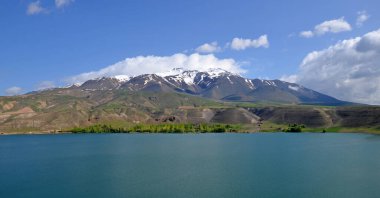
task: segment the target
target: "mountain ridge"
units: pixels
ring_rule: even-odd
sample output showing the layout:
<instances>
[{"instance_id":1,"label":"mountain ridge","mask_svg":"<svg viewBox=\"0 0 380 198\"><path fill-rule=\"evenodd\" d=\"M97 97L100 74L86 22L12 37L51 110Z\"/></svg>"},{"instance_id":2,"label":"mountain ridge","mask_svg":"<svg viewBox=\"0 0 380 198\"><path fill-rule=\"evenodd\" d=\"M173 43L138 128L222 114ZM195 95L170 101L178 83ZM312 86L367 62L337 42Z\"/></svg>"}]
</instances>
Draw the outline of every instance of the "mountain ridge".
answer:
<instances>
[{"instance_id":1,"label":"mountain ridge","mask_svg":"<svg viewBox=\"0 0 380 198\"><path fill-rule=\"evenodd\" d=\"M332 105L348 105L353 103L342 101L332 97L304 87L300 85L279 80L249 79L222 69L217 68L206 71L190 70L185 70L181 68L175 68L170 71L162 73L152 74L144 74L132 77L123 76L123 78L109 77L102 77L97 79L89 80L77 87L78 89L91 90L101 90L124 89L132 91L153 91L174 92L190 94L212 99L225 101L248 102L268 102L294 104L309 104Z\"/></svg>"},{"instance_id":2,"label":"mountain ridge","mask_svg":"<svg viewBox=\"0 0 380 198\"><path fill-rule=\"evenodd\" d=\"M36 131L64 131L74 127L89 126L95 124L107 124L121 126L133 124L186 123L213 123L238 124L246 126L245 131L277 130L294 122L312 127L325 127L348 126L362 127L369 123L380 123L379 108L366 106L354 108L356 104L341 101L296 84L277 80L248 79L241 76L219 70L215 70L210 73L203 71L186 71L178 70L169 74L145 74L133 77L124 76L120 79L112 77L104 77L87 81L79 85L73 85L68 87L51 89L15 96L0 97L0 132L4 133Z\"/></svg>"}]
</instances>

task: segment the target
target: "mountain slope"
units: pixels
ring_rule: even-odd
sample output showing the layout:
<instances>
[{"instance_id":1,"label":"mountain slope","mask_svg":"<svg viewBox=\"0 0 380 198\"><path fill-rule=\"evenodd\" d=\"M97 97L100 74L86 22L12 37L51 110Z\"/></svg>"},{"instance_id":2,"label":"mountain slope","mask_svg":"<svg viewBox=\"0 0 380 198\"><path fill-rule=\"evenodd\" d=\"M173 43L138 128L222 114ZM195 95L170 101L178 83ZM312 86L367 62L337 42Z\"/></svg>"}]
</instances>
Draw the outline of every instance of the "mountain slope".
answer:
<instances>
[{"instance_id":1,"label":"mountain slope","mask_svg":"<svg viewBox=\"0 0 380 198\"><path fill-rule=\"evenodd\" d=\"M322 127L333 126L341 124L345 126L361 126L355 113L366 116L373 123L380 122L377 112L369 108L372 114L357 110L353 111L347 107L340 110L334 107L326 108L313 106L300 108L301 104L317 104L321 106L332 105L346 105L350 104L306 88L299 85L276 80L248 79L226 71L218 69L207 71L185 71L178 68L166 73L154 74L147 74L134 77L121 76L117 77L105 77L87 81L80 85L34 92L20 96L6 97L0 97L0 132L52 131L63 130L77 126L86 126L99 123L160 123L164 122L185 123L235 123L247 125L251 131L259 130L262 121L280 124L288 124L294 122L306 124L313 127ZM260 108L250 108L260 106Z\"/></svg>"},{"instance_id":2,"label":"mountain slope","mask_svg":"<svg viewBox=\"0 0 380 198\"><path fill-rule=\"evenodd\" d=\"M304 124L310 128L328 128L345 127L351 130L378 131L380 127L380 107L366 106L322 107L318 106L286 105L277 105L245 103L224 102L207 99L203 97L180 93L166 92L131 91L122 89L114 90L90 90L84 91L79 89L65 88L18 96L10 97L0 97L0 133L38 132L63 131L74 127L98 124L124 125L140 123L156 124L163 123L219 123L244 125L247 131L260 131L263 124L264 130L278 130L292 123Z\"/></svg>"},{"instance_id":3,"label":"mountain slope","mask_svg":"<svg viewBox=\"0 0 380 198\"><path fill-rule=\"evenodd\" d=\"M75 88L83 90L102 90L123 89L133 91L173 92L190 94L212 99L225 101L244 102L257 102L295 104L341 105L346 105L351 103L338 100L332 97L320 93L304 87L297 84L276 80L247 79L239 75L235 74L219 69L214 69L207 71L187 71L177 68L169 72L157 74L146 74L134 77L121 81L116 78L103 78L95 80L90 80Z\"/></svg>"}]
</instances>

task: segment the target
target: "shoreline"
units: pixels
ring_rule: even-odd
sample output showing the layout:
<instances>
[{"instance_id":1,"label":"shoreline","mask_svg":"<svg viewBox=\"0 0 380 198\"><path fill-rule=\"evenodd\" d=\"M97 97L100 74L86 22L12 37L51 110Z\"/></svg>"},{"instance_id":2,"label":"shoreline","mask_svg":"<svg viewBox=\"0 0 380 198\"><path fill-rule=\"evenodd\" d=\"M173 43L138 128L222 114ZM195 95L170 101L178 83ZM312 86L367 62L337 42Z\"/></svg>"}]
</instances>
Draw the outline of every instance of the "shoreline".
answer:
<instances>
[{"instance_id":1,"label":"shoreline","mask_svg":"<svg viewBox=\"0 0 380 198\"><path fill-rule=\"evenodd\" d=\"M72 132L62 132L46 131L35 131L31 132L0 132L0 136L3 135L48 135L65 134L72 134Z\"/></svg>"},{"instance_id":2,"label":"shoreline","mask_svg":"<svg viewBox=\"0 0 380 198\"><path fill-rule=\"evenodd\" d=\"M296 132L271 131L263 131L241 132L184 132L180 133L176 132L171 133L155 132L126 132L114 133L108 132L94 133L82 132L84 133L72 132L64 132L44 131L41 131L37 132L8 132L10 133L4 132L0 132L0 136L19 135L51 135L72 134L244 134L265 133L289 133L293 134L308 133L320 133L322 134L327 133L348 134L363 134L380 135L380 132L366 132L360 131L356 132L352 131L336 132L314 132L310 131Z\"/></svg>"}]
</instances>

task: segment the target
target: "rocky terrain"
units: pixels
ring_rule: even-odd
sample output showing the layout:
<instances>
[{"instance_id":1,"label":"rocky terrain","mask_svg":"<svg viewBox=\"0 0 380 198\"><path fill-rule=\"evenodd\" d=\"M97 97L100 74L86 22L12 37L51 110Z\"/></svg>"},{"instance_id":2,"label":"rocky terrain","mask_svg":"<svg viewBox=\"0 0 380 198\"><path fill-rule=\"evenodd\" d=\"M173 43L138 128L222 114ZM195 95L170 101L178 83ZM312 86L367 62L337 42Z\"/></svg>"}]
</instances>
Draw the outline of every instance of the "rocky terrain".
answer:
<instances>
[{"instance_id":1,"label":"rocky terrain","mask_svg":"<svg viewBox=\"0 0 380 198\"><path fill-rule=\"evenodd\" d=\"M206 72L192 71L185 71L181 69L174 69L170 72L158 74L147 74L134 77L121 76L100 78L87 81L80 85L74 85L64 88L58 88L30 93L18 96L0 97L0 133L9 133L42 132L64 131L76 126L87 126L95 124L116 124L114 125L145 123L151 124L162 123L215 123L238 124L244 125L248 131L274 131L293 123L304 124L310 129L332 129L338 131L347 129L358 130L378 131L380 126L380 108L372 106L355 104L339 100L296 84L275 80L248 79L217 68Z\"/></svg>"}]
</instances>

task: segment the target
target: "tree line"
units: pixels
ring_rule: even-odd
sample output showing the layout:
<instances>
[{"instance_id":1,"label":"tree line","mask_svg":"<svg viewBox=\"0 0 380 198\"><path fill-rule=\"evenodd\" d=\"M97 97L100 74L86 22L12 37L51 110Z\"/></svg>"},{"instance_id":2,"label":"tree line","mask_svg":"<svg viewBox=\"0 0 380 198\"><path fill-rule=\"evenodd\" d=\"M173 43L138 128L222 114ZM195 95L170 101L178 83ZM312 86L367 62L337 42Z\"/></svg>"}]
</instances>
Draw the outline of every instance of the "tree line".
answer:
<instances>
[{"instance_id":1,"label":"tree line","mask_svg":"<svg viewBox=\"0 0 380 198\"><path fill-rule=\"evenodd\" d=\"M78 133L130 133L134 132L139 133L193 133L197 132L206 133L215 133L232 132L236 132L241 131L240 125L230 124L208 124L204 123L200 124L183 124L171 123L169 124L138 124L132 125L125 127L115 127L111 125L102 124L98 124L85 127L76 127L69 130L69 132Z\"/></svg>"}]
</instances>

